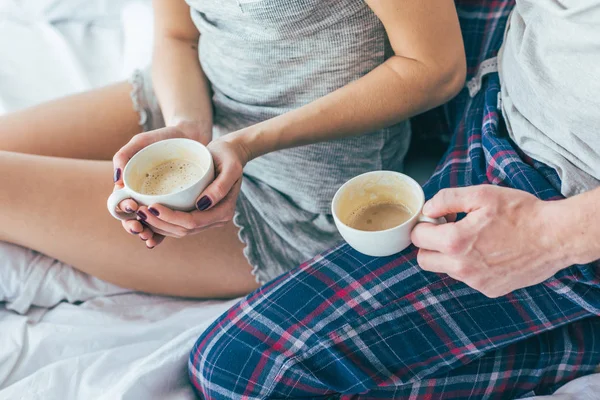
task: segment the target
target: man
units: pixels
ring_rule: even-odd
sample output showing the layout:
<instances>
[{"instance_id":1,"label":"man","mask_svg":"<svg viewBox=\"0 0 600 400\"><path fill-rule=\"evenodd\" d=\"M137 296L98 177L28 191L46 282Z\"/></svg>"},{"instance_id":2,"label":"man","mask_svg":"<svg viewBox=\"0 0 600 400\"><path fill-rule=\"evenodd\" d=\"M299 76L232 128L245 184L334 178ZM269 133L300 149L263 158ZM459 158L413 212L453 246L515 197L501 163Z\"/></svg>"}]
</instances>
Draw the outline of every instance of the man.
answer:
<instances>
[{"instance_id":1,"label":"man","mask_svg":"<svg viewBox=\"0 0 600 400\"><path fill-rule=\"evenodd\" d=\"M515 398L531 393L546 394L579 375L591 373L600 361L600 346L593 341L600 333L600 268L593 261L600 258L600 215L596 212L600 197L600 100L600 1L559 2L554 0L517 0L499 58L500 76L492 73L483 78L481 90L477 91L479 76L472 77L471 100L464 91L449 107L459 120L449 153L424 189L430 198L423 211L429 217L449 216L452 221L457 213L463 218L442 226L420 225L412 232L415 246L396 256L380 259L368 258L343 245L259 289L218 320L198 341L189 361L192 382L202 398L356 398ZM463 0L458 3L470 70L474 73L481 61L497 53L512 1L499 1L477 6ZM504 129L498 109L502 109L506 125Z\"/></svg>"}]
</instances>

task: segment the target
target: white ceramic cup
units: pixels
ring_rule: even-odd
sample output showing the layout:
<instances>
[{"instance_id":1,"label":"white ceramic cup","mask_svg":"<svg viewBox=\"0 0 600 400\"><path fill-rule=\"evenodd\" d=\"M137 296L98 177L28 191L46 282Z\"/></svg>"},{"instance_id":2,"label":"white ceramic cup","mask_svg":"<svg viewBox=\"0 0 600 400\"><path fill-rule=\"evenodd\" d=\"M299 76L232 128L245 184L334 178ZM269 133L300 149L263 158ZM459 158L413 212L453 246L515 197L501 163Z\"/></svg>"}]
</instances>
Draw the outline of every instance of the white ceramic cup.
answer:
<instances>
[{"instance_id":1,"label":"white ceramic cup","mask_svg":"<svg viewBox=\"0 0 600 400\"><path fill-rule=\"evenodd\" d=\"M444 218L434 219L423 216L422 211L425 200L424 193L420 185L413 179L401 173L390 171L375 171L360 175L346 182L336 193L332 202L332 212L335 223L340 233L349 245L358 251L366 255L379 257L393 255L407 248L411 243L411 232L416 224L424 222L438 224L447 222ZM379 203L400 203L407 207L412 213L411 218L402 224L386 230L376 231L364 231L355 229L345 224L352 213L364 206Z\"/></svg>"},{"instance_id":2,"label":"white ceramic cup","mask_svg":"<svg viewBox=\"0 0 600 400\"><path fill-rule=\"evenodd\" d=\"M107 201L107 207L109 211L116 219L123 220L135 219L137 216L117 211L117 207L123 200L131 198L141 205L149 206L153 204L160 204L175 210L184 211L191 211L195 209L197 198L214 179L214 168L212 156L207 148L200 143L189 139L175 138L154 143L146 147L133 156L127 164L123 172L124 188L114 191ZM151 169L163 163L173 159L190 161L198 165L205 171L202 177L190 186L179 191L162 195L147 195L139 192L146 174Z\"/></svg>"}]
</instances>

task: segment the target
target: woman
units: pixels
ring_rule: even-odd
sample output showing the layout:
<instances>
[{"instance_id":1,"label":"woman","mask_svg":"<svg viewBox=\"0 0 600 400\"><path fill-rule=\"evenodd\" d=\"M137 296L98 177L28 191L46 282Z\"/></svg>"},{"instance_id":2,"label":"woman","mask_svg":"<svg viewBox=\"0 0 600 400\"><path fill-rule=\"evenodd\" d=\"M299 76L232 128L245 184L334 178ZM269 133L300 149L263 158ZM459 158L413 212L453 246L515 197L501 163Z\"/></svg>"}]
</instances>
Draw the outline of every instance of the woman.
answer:
<instances>
[{"instance_id":1,"label":"woman","mask_svg":"<svg viewBox=\"0 0 600 400\"><path fill-rule=\"evenodd\" d=\"M90 274L119 285L153 293L195 297L229 297L244 294L339 240L328 207L335 190L350 177L374 169L400 169L410 138L409 117L448 101L462 88L465 72L465 58L457 16L452 1L317 0L218 0L155 0L155 36L152 78L137 73L131 84L123 83L39 106L1 118L0 170L4 171L1 180L0 239L38 250ZM174 212L162 206L140 207L132 200L122 202L120 209L137 214L138 220L123 222L125 232L140 237L147 246L128 238L104 209L112 168L117 187L122 185L122 170L128 159L148 144L171 137L186 137L207 144L215 160L217 178L198 199L198 210L191 213ZM150 253L166 236L175 237Z\"/></svg>"}]
</instances>

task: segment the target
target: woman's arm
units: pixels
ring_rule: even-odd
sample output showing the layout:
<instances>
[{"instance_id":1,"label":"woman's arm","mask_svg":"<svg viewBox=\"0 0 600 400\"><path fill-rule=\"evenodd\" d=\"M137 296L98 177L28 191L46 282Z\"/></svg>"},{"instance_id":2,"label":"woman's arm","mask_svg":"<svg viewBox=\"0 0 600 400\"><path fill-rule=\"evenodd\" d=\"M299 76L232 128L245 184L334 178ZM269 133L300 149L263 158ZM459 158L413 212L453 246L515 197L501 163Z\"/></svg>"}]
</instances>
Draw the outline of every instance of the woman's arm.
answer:
<instances>
[{"instance_id":1,"label":"woman's arm","mask_svg":"<svg viewBox=\"0 0 600 400\"><path fill-rule=\"evenodd\" d=\"M212 137L212 109L210 85L200 66L197 47L200 34L191 19L189 6L182 0L154 0L155 29L152 78L155 91L167 126L178 126L183 129L187 126L192 126L194 130L203 136L200 140L206 144Z\"/></svg>"},{"instance_id":2,"label":"woman's arm","mask_svg":"<svg viewBox=\"0 0 600 400\"><path fill-rule=\"evenodd\" d=\"M389 126L444 103L457 94L463 86L466 72L466 59L457 15L453 0L367 0L368 4L380 19L385 27L395 54L383 64L362 78L308 105L278 117L227 136L225 140L237 142L245 151L249 160L272 151L369 132Z\"/></svg>"},{"instance_id":3,"label":"woman's arm","mask_svg":"<svg viewBox=\"0 0 600 400\"><path fill-rule=\"evenodd\" d=\"M453 0L366 0L386 28L395 56L362 78L314 102L289 113L225 136L208 144L214 159L217 178L198 198L196 212L186 213L171 210L158 204L139 208L147 216L146 223L165 235L180 237L199 232L209 227L225 223L233 218L244 165L251 159L276 150L365 133L389 126L443 103L452 97L462 88L465 77L465 54Z\"/></svg>"}]
</instances>

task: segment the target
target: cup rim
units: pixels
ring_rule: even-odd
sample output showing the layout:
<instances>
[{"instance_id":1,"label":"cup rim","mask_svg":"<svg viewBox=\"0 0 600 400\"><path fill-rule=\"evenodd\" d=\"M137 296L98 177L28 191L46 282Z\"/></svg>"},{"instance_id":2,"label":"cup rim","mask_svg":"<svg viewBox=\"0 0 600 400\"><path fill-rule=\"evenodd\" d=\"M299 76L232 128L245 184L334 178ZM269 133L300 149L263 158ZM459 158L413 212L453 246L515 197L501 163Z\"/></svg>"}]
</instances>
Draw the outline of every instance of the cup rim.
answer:
<instances>
[{"instance_id":1,"label":"cup rim","mask_svg":"<svg viewBox=\"0 0 600 400\"><path fill-rule=\"evenodd\" d=\"M206 177L209 172L209 169L213 166L212 155L206 146L199 142L188 138L169 138L151 144L138 151L127 163L123 171L123 179L124 187L134 195L141 196L152 199L159 199L163 197L179 194L189 189ZM133 189L127 182L127 173L130 167L135 162L136 158L141 157L144 152L148 149L162 145L163 145L167 142L186 142L197 146L204 151L209 158L209 163L210 167L205 171L201 178L189 186L174 192L166 194L156 195L143 194Z\"/></svg>"},{"instance_id":2,"label":"cup rim","mask_svg":"<svg viewBox=\"0 0 600 400\"><path fill-rule=\"evenodd\" d=\"M354 233L369 234L374 234L388 232L401 228L418 218L422 211L425 201L424 191L420 184L414 179L406 174L394 171L384 170L378 170L365 173L356 176L344 183L336 192L331 203L331 209L334 219L345 228ZM342 190L354 181L362 177L370 175L382 175L380 174L389 175L394 175L399 177L406 181L410 182L412 186L418 189L418 195L420 198L420 205L418 208L408 220L401 224L384 230L372 231L366 231L357 229L349 226L340 219L337 214L335 209L335 205L341 195Z\"/></svg>"}]
</instances>

